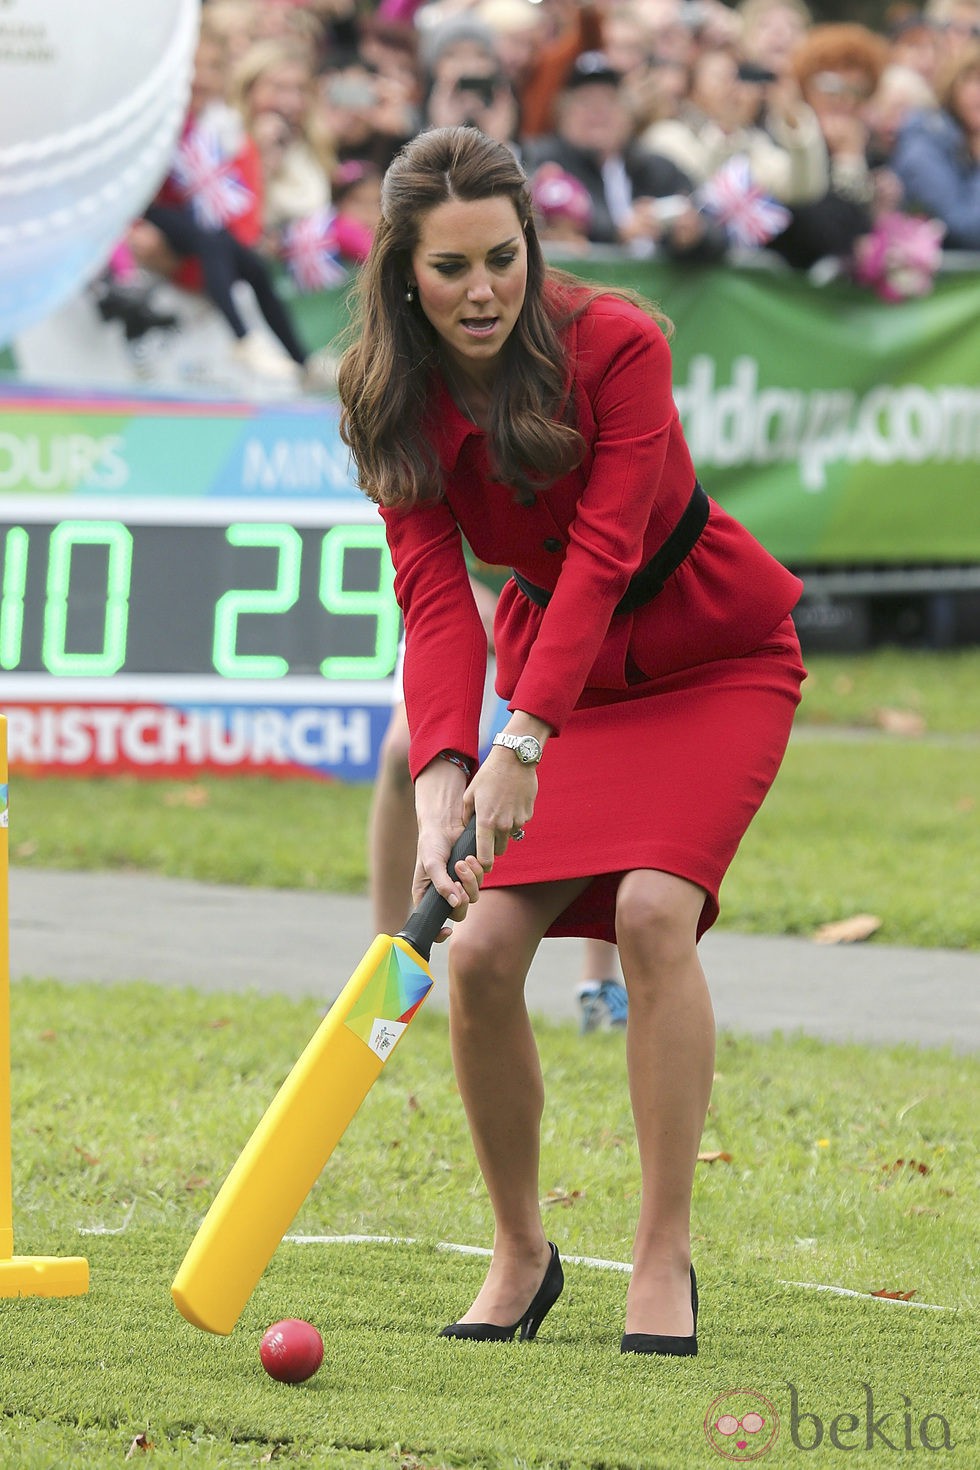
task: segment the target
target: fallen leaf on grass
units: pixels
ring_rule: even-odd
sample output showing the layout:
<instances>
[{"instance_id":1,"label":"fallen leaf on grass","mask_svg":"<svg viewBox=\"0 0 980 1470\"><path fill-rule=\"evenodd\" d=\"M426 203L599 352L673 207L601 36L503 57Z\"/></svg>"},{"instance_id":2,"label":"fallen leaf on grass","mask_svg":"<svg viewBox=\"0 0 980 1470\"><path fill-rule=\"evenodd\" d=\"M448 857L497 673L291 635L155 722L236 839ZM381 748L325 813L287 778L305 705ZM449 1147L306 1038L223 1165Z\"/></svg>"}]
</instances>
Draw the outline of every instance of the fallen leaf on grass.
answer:
<instances>
[{"instance_id":1,"label":"fallen leaf on grass","mask_svg":"<svg viewBox=\"0 0 980 1470\"><path fill-rule=\"evenodd\" d=\"M583 1196L585 1191L575 1190L570 1192L557 1188L549 1190L541 1202L543 1206L549 1206L560 1205L566 1207L573 1207Z\"/></svg>"},{"instance_id":2,"label":"fallen leaf on grass","mask_svg":"<svg viewBox=\"0 0 980 1470\"><path fill-rule=\"evenodd\" d=\"M166 794L164 798L164 804L170 807L202 808L208 805L210 801L210 794L206 787L198 784L188 784Z\"/></svg>"},{"instance_id":3,"label":"fallen leaf on grass","mask_svg":"<svg viewBox=\"0 0 980 1470\"><path fill-rule=\"evenodd\" d=\"M923 1205L913 1205L905 1212L910 1216L917 1216L940 1217L943 1212L936 1208Z\"/></svg>"},{"instance_id":4,"label":"fallen leaf on grass","mask_svg":"<svg viewBox=\"0 0 980 1470\"><path fill-rule=\"evenodd\" d=\"M190 1193L210 1187L211 1180L202 1176L192 1175L185 1180L183 1186L185 1190Z\"/></svg>"},{"instance_id":5,"label":"fallen leaf on grass","mask_svg":"<svg viewBox=\"0 0 980 1470\"><path fill-rule=\"evenodd\" d=\"M127 1461L133 1458L137 1451L147 1452L153 1450L154 1444L147 1435L141 1433L134 1438L131 1443L125 1457Z\"/></svg>"},{"instance_id":6,"label":"fallen leaf on grass","mask_svg":"<svg viewBox=\"0 0 980 1470\"><path fill-rule=\"evenodd\" d=\"M46 1042L54 1042L57 1038L57 1032L53 1030L44 1030L39 1035L39 1040Z\"/></svg>"},{"instance_id":7,"label":"fallen leaf on grass","mask_svg":"<svg viewBox=\"0 0 980 1470\"><path fill-rule=\"evenodd\" d=\"M729 1163L733 1162L733 1157L729 1152L723 1151L707 1151L698 1153L697 1158L697 1162L710 1163L719 1162Z\"/></svg>"},{"instance_id":8,"label":"fallen leaf on grass","mask_svg":"<svg viewBox=\"0 0 980 1470\"><path fill-rule=\"evenodd\" d=\"M813 935L814 942L822 944L851 943L866 940L881 927L882 921L879 916L868 914L857 914L842 920L831 922L820 926Z\"/></svg>"},{"instance_id":9,"label":"fallen leaf on grass","mask_svg":"<svg viewBox=\"0 0 980 1470\"><path fill-rule=\"evenodd\" d=\"M232 1024L230 1017L220 1017L208 1022L209 1029L222 1029Z\"/></svg>"},{"instance_id":10,"label":"fallen leaf on grass","mask_svg":"<svg viewBox=\"0 0 980 1470\"><path fill-rule=\"evenodd\" d=\"M12 846L12 855L15 859L24 860L28 859L34 856L38 849L38 845L36 841L28 840Z\"/></svg>"},{"instance_id":11,"label":"fallen leaf on grass","mask_svg":"<svg viewBox=\"0 0 980 1470\"><path fill-rule=\"evenodd\" d=\"M954 808L959 814L969 814L974 811L976 804L975 798L969 795L965 795L956 800Z\"/></svg>"},{"instance_id":12,"label":"fallen leaf on grass","mask_svg":"<svg viewBox=\"0 0 980 1470\"><path fill-rule=\"evenodd\" d=\"M884 1289L871 1291L870 1296L874 1297L892 1300L909 1301L917 1294L915 1289L903 1292Z\"/></svg>"},{"instance_id":13,"label":"fallen leaf on grass","mask_svg":"<svg viewBox=\"0 0 980 1470\"><path fill-rule=\"evenodd\" d=\"M97 1166L100 1162L100 1158L77 1145L73 1145L74 1151L83 1159L85 1163L91 1166Z\"/></svg>"},{"instance_id":14,"label":"fallen leaf on grass","mask_svg":"<svg viewBox=\"0 0 980 1470\"><path fill-rule=\"evenodd\" d=\"M873 716L874 724L885 732L911 738L921 737L926 731L926 720L915 711L885 707L875 709Z\"/></svg>"},{"instance_id":15,"label":"fallen leaf on grass","mask_svg":"<svg viewBox=\"0 0 980 1470\"><path fill-rule=\"evenodd\" d=\"M924 1163L919 1162L914 1159L905 1160L904 1158L899 1158L894 1163L882 1165L883 1170L895 1173L907 1169L922 1175L926 1175L930 1172L928 1166Z\"/></svg>"}]
</instances>

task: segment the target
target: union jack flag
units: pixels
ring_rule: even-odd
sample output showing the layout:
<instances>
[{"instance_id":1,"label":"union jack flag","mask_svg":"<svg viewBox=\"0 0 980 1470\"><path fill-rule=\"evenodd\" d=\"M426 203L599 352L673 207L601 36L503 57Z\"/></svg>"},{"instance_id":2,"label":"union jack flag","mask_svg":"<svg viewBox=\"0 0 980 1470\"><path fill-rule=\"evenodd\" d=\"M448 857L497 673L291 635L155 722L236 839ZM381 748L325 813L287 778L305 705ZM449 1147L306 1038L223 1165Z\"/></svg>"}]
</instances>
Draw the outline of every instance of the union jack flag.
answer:
<instances>
[{"instance_id":1,"label":"union jack flag","mask_svg":"<svg viewBox=\"0 0 980 1470\"><path fill-rule=\"evenodd\" d=\"M723 224L732 242L745 247L761 248L786 228L791 218L791 212L767 196L753 180L748 159L744 154L731 157L698 191L697 200L699 206Z\"/></svg>"},{"instance_id":2,"label":"union jack flag","mask_svg":"<svg viewBox=\"0 0 980 1470\"><path fill-rule=\"evenodd\" d=\"M335 229L335 214L331 210L324 208L304 218L294 222L285 231L283 237L283 254L289 270L300 289L305 292L313 292L337 286L347 278L347 271L341 261Z\"/></svg>"},{"instance_id":3,"label":"union jack flag","mask_svg":"<svg viewBox=\"0 0 980 1470\"><path fill-rule=\"evenodd\" d=\"M178 146L171 175L188 202L197 222L206 229L220 229L249 210L254 202L253 192L244 182L235 168L235 158L229 155L218 130L204 123L191 129Z\"/></svg>"}]
</instances>

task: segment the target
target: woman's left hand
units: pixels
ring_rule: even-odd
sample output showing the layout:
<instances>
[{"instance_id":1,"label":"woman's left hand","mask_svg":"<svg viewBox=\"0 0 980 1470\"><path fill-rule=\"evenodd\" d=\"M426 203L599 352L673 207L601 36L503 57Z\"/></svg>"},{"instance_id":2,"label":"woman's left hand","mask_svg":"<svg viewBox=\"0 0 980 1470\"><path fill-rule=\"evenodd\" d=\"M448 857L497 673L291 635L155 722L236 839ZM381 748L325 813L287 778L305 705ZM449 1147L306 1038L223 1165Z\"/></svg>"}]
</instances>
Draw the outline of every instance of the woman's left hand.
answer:
<instances>
[{"instance_id":1,"label":"woman's left hand","mask_svg":"<svg viewBox=\"0 0 980 1470\"><path fill-rule=\"evenodd\" d=\"M484 871L490 871L495 857L505 852L510 840L520 840L525 826L532 819L537 791L538 781L535 767L522 765L512 751L496 746L490 752L466 789L463 805L466 819L476 813L477 857Z\"/></svg>"}]
</instances>

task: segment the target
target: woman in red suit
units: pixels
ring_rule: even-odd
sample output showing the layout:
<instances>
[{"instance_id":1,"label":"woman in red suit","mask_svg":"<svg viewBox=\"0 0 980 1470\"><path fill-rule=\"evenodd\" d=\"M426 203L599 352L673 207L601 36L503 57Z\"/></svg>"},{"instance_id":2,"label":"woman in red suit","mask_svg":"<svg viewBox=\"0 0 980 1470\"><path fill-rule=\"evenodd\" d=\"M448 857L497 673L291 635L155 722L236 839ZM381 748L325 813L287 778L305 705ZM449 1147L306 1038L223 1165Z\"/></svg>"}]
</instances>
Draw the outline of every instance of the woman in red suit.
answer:
<instances>
[{"instance_id":1,"label":"woman in red suit","mask_svg":"<svg viewBox=\"0 0 980 1470\"><path fill-rule=\"evenodd\" d=\"M618 942L629 996L627 1063L643 1187L621 1351L681 1355L697 1352L697 1293L689 1238L694 1168L713 1076L714 1024L696 941L717 917L720 880L781 762L804 674L790 614L801 584L700 489L677 416L663 316L620 293L593 288L544 266L524 175L509 151L469 128L424 132L393 161L384 180L381 223L359 283L359 322L339 372L344 428L363 487L384 516L407 633L405 683L419 831L416 898L431 882L466 922L455 930L450 951L451 1037L458 1082L496 1221L492 1266L474 1303L445 1335L481 1339L532 1337L563 1286L558 1249L546 1240L539 1207L538 1166L543 1083L522 989L536 946L547 934L593 935ZM515 568L496 612L497 687L512 713L482 766L476 760L487 641L467 583L463 537L481 559ZM446 871L450 847L475 812L478 854Z\"/></svg>"}]
</instances>

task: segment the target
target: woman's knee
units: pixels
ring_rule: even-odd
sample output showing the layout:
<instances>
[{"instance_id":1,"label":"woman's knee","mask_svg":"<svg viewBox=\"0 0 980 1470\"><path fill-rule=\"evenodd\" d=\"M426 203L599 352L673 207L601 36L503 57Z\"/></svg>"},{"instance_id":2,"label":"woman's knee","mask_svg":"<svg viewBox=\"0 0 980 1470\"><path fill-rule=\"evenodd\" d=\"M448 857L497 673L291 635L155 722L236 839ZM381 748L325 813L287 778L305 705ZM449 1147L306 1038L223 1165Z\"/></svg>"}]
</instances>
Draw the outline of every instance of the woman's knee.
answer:
<instances>
[{"instance_id":1,"label":"woman's knee","mask_svg":"<svg viewBox=\"0 0 980 1470\"><path fill-rule=\"evenodd\" d=\"M624 955L631 952L655 961L668 962L685 957L696 949L697 925L705 897L704 891L696 885L675 875L654 870L639 870L626 875L619 887L616 909L617 940Z\"/></svg>"},{"instance_id":2,"label":"woman's knee","mask_svg":"<svg viewBox=\"0 0 980 1470\"><path fill-rule=\"evenodd\" d=\"M482 896L455 928L450 943L449 968L456 1003L473 1004L478 1008L485 1003L515 1003L521 996L530 959L526 944L505 924L493 919L493 894Z\"/></svg>"}]
</instances>

